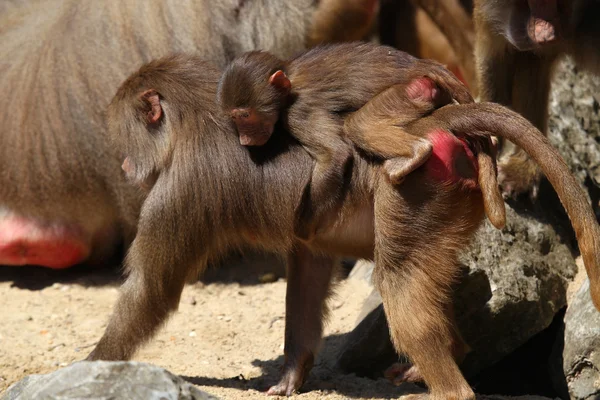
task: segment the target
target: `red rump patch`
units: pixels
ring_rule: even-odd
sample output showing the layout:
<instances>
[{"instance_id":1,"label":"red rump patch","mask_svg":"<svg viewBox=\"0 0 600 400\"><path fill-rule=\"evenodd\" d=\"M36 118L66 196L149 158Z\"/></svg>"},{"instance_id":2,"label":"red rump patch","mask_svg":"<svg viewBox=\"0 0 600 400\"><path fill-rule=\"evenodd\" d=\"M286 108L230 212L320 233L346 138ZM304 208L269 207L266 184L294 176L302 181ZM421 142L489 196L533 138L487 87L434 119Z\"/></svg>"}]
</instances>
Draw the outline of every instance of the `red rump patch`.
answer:
<instances>
[{"instance_id":1,"label":"red rump patch","mask_svg":"<svg viewBox=\"0 0 600 400\"><path fill-rule=\"evenodd\" d=\"M449 132L442 129L438 129L429 133L428 137L434 147L430 158L424 165L428 174L435 179L441 181L451 183L462 183L468 187L473 188L479 187L477 178L478 170L478 165L475 155L466 143Z\"/></svg>"},{"instance_id":2,"label":"red rump patch","mask_svg":"<svg viewBox=\"0 0 600 400\"><path fill-rule=\"evenodd\" d=\"M58 269L70 267L83 261L87 258L90 252L90 246L83 232L78 226L62 224L42 224L35 220L12 215L0 218L0 265L11 265L15 266L26 265L35 265Z\"/></svg>"}]
</instances>

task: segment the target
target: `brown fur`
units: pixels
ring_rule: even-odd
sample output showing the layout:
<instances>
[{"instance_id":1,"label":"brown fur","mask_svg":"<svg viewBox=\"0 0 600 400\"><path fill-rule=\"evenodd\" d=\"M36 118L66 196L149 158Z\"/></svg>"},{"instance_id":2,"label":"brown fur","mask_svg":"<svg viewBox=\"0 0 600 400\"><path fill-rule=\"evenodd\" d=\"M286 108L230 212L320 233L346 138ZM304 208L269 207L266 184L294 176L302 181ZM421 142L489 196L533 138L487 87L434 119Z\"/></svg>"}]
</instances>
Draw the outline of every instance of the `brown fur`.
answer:
<instances>
[{"instance_id":1,"label":"brown fur","mask_svg":"<svg viewBox=\"0 0 600 400\"><path fill-rule=\"evenodd\" d=\"M219 86L218 99L224 109L228 113L241 107L260 114L262 119L275 121L280 112L284 115L283 121L292 133L317 161L306 200L298 212L296 232L301 239L311 239L317 230L328 226L331 219L339 210L343 197L344 175L351 161L352 152L349 143L344 139L343 114L357 110L375 95L392 85L399 83L407 84L413 79L427 77L461 103L474 101L466 87L448 71L436 62L417 59L393 48L367 43L353 43L317 47L287 62L265 52L255 52L244 55L230 64L224 73ZM398 184L406 175L419 166L428 158L432 147L427 141L393 128L389 121L374 121L373 126L388 126L387 134L397 137L393 142L401 146L390 147L374 137L365 142L363 131L371 128L359 126L353 130L346 130L346 136L360 148L375 155L390 158L385 167L394 184ZM400 108L405 116L394 115L396 121L416 119L434 109L436 101L410 102L407 98ZM269 83L269 76L278 70L284 70L291 83L291 92L282 96L280 90ZM257 129L244 128L247 132L256 131L261 138L271 134L262 128L262 121Z\"/></svg>"},{"instance_id":2,"label":"brown fur","mask_svg":"<svg viewBox=\"0 0 600 400\"><path fill-rule=\"evenodd\" d=\"M475 39L474 26L470 15L459 0L413 0L431 19L446 37L457 57L459 64L462 68L465 78L471 88L476 91L477 89L475 65L473 51Z\"/></svg>"},{"instance_id":3,"label":"brown fur","mask_svg":"<svg viewBox=\"0 0 600 400\"><path fill-rule=\"evenodd\" d=\"M387 158L397 156L399 149L405 148L407 135L420 138L426 140L426 130L416 130L411 126L421 117L427 114L407 114L406 85L400 84L392 87L384 91L351 116L346 119L344 128L347 133L356 132L361 134L354 136L353 141L359 148L364 149L371 153L378 153ZM504 202L499 191L496 176L495 146L486 138L472 141L473 150L477 156L478 166L478 179L482 192L485 211L488 218L494 226L500 229L505 225L505 211ZM388 165L391 160L385 160L384 167L389 174L390 169Z\"/></svg>"},{"instance_id":4,"label":"brown fur","mask_svg":"<svg viewBox=\"0 0 600 400\"><path fill-rule=\"evenodd\" d=\"M420 58L433 59L443 64L465 82L475 96L477 92L477 81L473 51L475 38L470 9L460 1L452 0L440 0L436 1L422 0L401 0L383 2L380 18L379 31L383 43L391 45Z\"/></svg>"},{"instance_id":5,"label":"brown fur","mask_svg":"<svg viewBox=\"0 0 600 400\"><path fill-rule=\"evenodd\" d=\"M527 25L531 14L527 3L519 3L514 0L503 2L492 0L476 0L474 14L477 35L476 58L481 97L482 101L493 101L509 106L527 118L535 126L545 134L547 130L548 99L553 68L557 60L566 54L572 55L580 66L600 74L600 29L597 22L600 18L600 3L588 0L565 1L557 0L559 6L558 11L552 11L549 6L542 6L541 11L550 12L557 29L557 37L554 42L538 44L534 43L527 34ZM503 153L500 164L500 177L506 193L513 195L529 191L535 196L540 175L539 169L527 155L517 148L509 147Z\"/></svg>"},{"instance_id":6,"label":"brown fur","mask_svg":"<svg viewBox=\"0 0 600 400\"><path fill-rule=\"evenodd\" d=\"M360 40L364 38L369 34L374 22L379 6L379 0L321 0L321 4L313 16L313 22L311 31L309 34L307 44L311 47L318 44L336 42L346 42Z\"/></svg>"},{"instance_id":7,"label":"brown fur","mask_svg":"<svg viewBox=\"0 0 600 400\"><path fill-rule=\"evenodd\" d=\"M540 166L557 193L572 223L590 282L590 291L595 307L600 310L600 229L584 191L570 172L567 165L545 136L541 135L538 129L517 113L495 103L481 103L456 106L450 105L434 111L432 115L414 123L414 129L425 133L437 126L451 131L458 136L475 136L472 132L483 132L492 133L513 142L521 148Z\"/></svg>"},{"instance_id":8,"label":"brown fur","mask_svg":"<svg viewBox=\"0 0 600 400\"><path fill-rule=\"evenodd\" d=\"M251 246L288 256L290 269L286 305L285 364L281 381L269 391L273 394L290 394L301 386L312 363L321 336L334 258L342 255L375 260L374 282L381 293L396 349L407 353L429 386L433 400L475 398L456 363L466 348L452 321L450 287L458 275L457 254L465 248L484 216L483 198L479 189L432 179L422 167L409 174L401 186L392 185L382 172L382 166L356 152L340 216L329 231L320 232L308 246L297 242L294 236L294 215L314 166L309 154L285 133L275 135L261 150L240 147L232 122L220 113L212 99L216 94L220 72L196 57L174 56L150 63L131 76L119 90L109 109L110 132L118 144L144 147L149 141L168 142L166 161L143 204L138 232L126 260L128 277L104 335L88 359L125 360L158 329L172 311L176 309L186 278L194 278L211 262L233 249ZM521 117L497 104L447 105L427 117L406 125L407 132L425 137L431 129L449 129L464 137L476 152L478 143L489 143L489 135L471 132L492 132L515 140L539 161L549 177L561 180L560 194L573 221L592 283L592 293L598 306L598 228L593 215L573 177L544 138ZM153 88L159 95L164 118L156 132L147 132L147 109L138 110L139 95ZM392 97L374 97L373 105ZM473 175L473 170L465 172L465 178ZM481 150L493 154L488 147Z\"/></svg>"},{"instance_id":9,"label":"brown fur","mask_svg":"<svg viewBox=\"0 0 600 400\"><path fill-rule=\"evenodd\" d=\"M268 49L281 57L288 57L304 49L309 37L318 36L326 42L329 38L312 18L329 19L327 10L320 9L336 2L336 15L344 15L343 4L335 0L296 0L292 1L268 0L199 0L183 3L177 0L150 2L142 0L83 2L76 0L47 0L25 1L12 0L0 3L0 53L6 56L0 67L0 89L3 93L0 119L0 221L7 215L15 214L37 221L41 225L54 224L75 225L93 249L90 259L98 261L113 251L121 238L128 244L135 232L141 201L137 188L127 184L120 169L121 155L104 140L104 110L121 82L143 63L173 51L196 52L222 66L241 53L259 48ZM344 32L353 33L353 27L346 26Z\"/></svg>"}]
</instances>

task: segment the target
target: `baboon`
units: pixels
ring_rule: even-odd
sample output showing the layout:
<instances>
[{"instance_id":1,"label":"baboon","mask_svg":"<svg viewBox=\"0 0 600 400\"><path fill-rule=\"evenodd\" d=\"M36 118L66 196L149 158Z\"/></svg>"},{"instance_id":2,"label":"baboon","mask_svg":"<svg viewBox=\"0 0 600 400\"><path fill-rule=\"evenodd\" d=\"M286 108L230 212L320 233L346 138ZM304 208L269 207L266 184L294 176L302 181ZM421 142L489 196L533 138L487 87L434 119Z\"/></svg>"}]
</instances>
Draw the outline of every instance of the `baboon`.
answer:
<instances>
[{"instance_id":1,"label":"baboon","mask_svg":"<svg viewBox=\"0 0 600 400\"><path fill-rule=\"evenodd\" d=\"M335 257L345 256L375 259L374 282L381 294L396 350L407 354L429 387L432 399L474 399L474 394L457 367L465 346L453 322L449 288L458 275L457 254L466 247L486 213L482 191L491 189L483 180L494 179L479 161L494 156L490 133L515 141L538 162L554 185L572 221L589 277L594 304L600 309L600 229L583 192L556 151L528 120L498 104L450 104L433 111L430 115L402 125L406 132L428 138L433 146L431 158L406 177L402 185L392 185L381 165L356 151L340 216L328 231L319 232L309 244L298 240L294 234L294 216L315 162L291 135L276 133L261 149L241 146L232 120L221 112L215 101L220 71L195 56L178 55L156 60L142 67L124 82L109 107L109 134L134 167L158 174L146 194L136 235L125 261L128 276L106 331L88 359L119 360L130 358L140 344L149 339L176 307L186 280L197 277L207 263L238 247L251 246L288 256L288 286L286 298L285 362L281 381L269 390L270 394L290 394L301 386L312 365L322 333L322 323ZM347 118L345 124L367 124L380 113L394 115L394 99L406 97L406 90L390 87Z\"/></svg>"}]
</instances>

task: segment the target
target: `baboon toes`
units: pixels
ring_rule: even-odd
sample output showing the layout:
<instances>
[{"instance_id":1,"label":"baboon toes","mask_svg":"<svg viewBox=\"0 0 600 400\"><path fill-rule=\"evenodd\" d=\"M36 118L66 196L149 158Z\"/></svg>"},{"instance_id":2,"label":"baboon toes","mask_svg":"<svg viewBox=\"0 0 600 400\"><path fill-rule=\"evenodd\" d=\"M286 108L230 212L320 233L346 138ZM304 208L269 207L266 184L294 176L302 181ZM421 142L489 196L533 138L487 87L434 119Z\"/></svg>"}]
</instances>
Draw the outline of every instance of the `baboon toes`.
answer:
<instances>
[{"instance_id":1,"label":"baboon toes","mask_svg":"<svg viewBox=\"0 0 600 400\"><path fill-rule=\"evenodd\" d=\"M405 382L423 382L424 380L422 376L417 367L409 363L395 363L387 369L384 373L385 378L391 381L395 385L397 386Z\"/></svg>"},{"instance_id":2,"label":"baboon toes","mask_svg":"<svg viewBox=\"0 0 600 400\"><path fill-rule=\"evenodd\" d=\"M268 395L290 396L300 388L304 382L304 374L301 368L296 369L291 369L285 372L278 384L269 388L267 392Z\"/></svg>"},{"instance_id":3,"label":"baboon toes","mask_svg":"<svg viewBox=\"0 0 600 400\"><path fill-rule=\"evenodd\" d=\"M498 164L498 181L501 187L504 198L509 198L516 199L519 195L528 194L531 200L535 200L538 194L540 178L542 174L538 166L534 161L524 154L518 153L502 158Z\"/></svg>"}]
</instances>

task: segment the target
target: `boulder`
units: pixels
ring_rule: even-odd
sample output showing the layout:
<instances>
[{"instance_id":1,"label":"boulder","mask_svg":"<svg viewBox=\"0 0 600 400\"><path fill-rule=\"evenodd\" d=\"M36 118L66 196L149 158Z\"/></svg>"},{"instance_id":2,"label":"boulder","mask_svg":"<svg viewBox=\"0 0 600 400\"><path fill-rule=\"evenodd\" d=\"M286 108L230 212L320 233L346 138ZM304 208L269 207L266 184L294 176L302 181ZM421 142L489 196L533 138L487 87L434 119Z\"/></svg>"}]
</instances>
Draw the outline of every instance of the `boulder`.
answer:
<instances>
[{"instance_id":1,"label":"boulder","mask_svg":"<svg viewBox=\"0 0 600 400\"><path fill-rule=\"evenodd\" d=\"M92 362L82 361L48 374L42 375L31 375L12 385L0 399L5 400L54 399L69 400L93 398L99 400L103 399L144 400L216 400L216 398L198 389L191 384L159 367L148 364L136 362L106 362L100 361Z\"/></svg>"},{"instance_id":2,"label":"boulder","mask_svg":"<svg viewBox=\"0 0 600 400\"><path fill-rule=\"evenodd\" d=\"M554 369L555 386L565 395L567 391L570 398L574 400L594 400L600 398L600 313L594 307L590 299L589 280L585 279L569 301L567 311L564 317L564 334L557 338L557 342L553 354L554 364L562 368Z\"/></svg>"},{"instance_id":3,"label":"boulder","mask_svg":"<svg viewBox=\"0 0 600 400\"><path fill-rule=\"evenodd\" d=\"M550 96L549 115L549 127L548 136L553 145L557 148L575 175L588 189L596 200L598 196L598 188L594 182L600 182L600 77L580 71L569 58L558 65Z\"/></svg>"}]
</instances>

